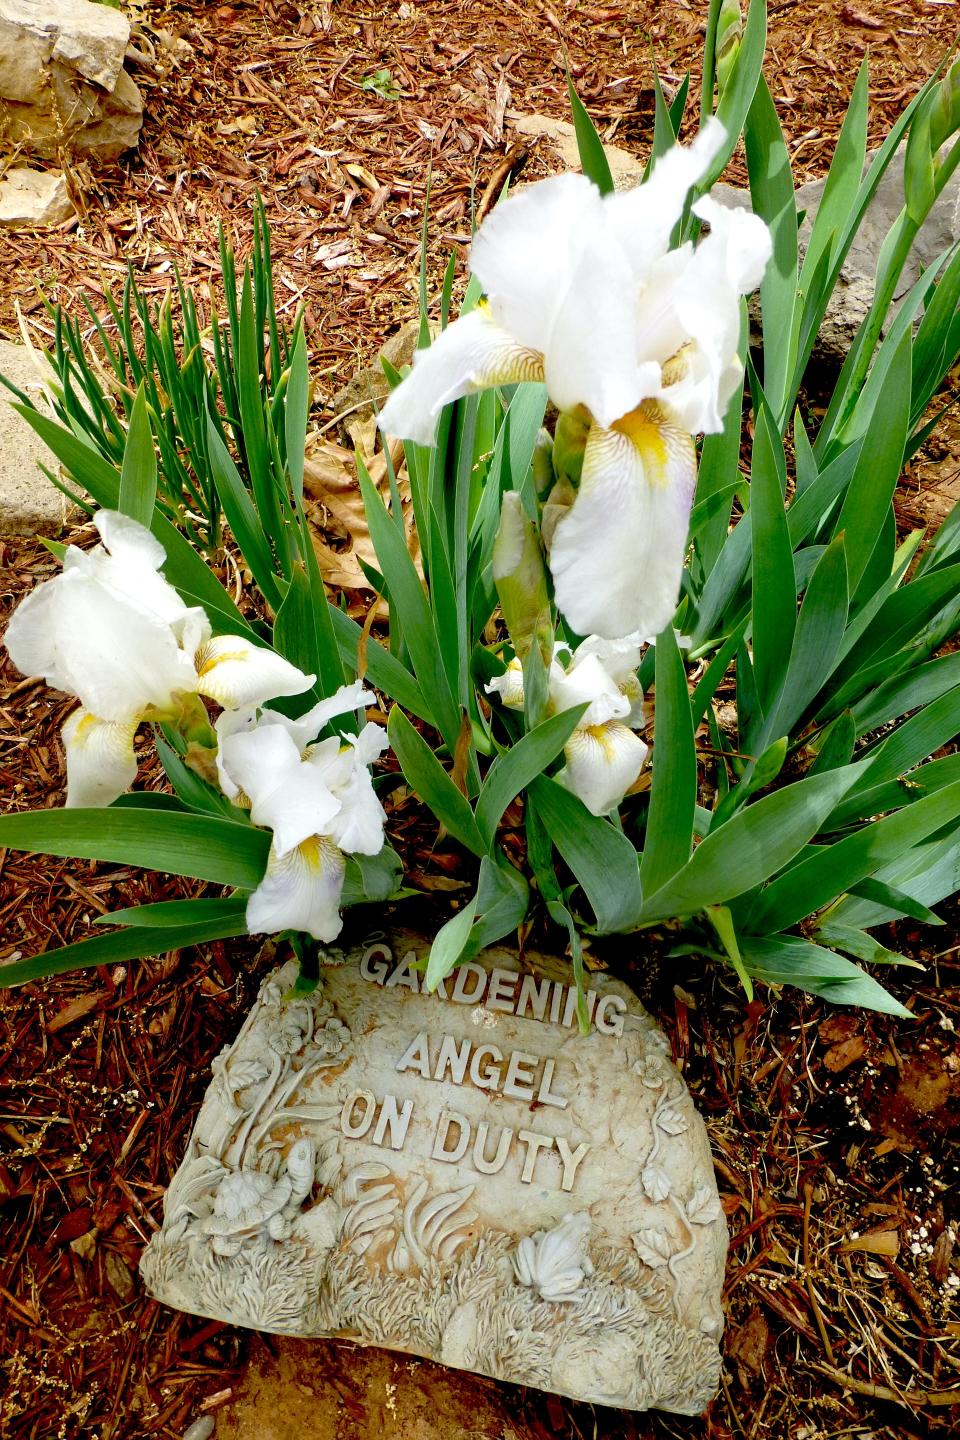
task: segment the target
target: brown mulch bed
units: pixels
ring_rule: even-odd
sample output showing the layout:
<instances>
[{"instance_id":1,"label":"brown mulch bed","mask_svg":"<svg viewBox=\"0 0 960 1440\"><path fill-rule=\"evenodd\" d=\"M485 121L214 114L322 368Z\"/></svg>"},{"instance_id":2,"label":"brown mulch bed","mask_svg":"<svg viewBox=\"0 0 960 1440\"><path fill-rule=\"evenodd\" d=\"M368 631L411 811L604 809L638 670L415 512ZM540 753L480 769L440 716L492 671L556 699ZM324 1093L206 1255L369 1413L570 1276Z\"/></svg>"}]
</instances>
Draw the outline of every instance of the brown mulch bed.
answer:
<instances>
[{"instance_id":1,"label":"brown mulch bed","mask_svg":"<svg viewBox=\"0 0 960 1440\"><path fill-rule=\"evenodd\" d=\"M468 243L473 204L488 203L510 173L536 178L555 166L551 154L511 130L510 114L535 111L568 120L565 64L604 137L644 154L652 132L654 59L668 95L691 69L691 117L695 115L706 8L704 0L603 4L449 0L294 5L272 0L224 5L140 0L130 7L139 59L131 68L145 97L146 118L139 151L123 168L75 168L72 185L83 216L51 234L3 235L9 276L29 277L0 291L0 330L16 335L14 302L43 329L42 294L78 308L81 294L102 311L104 289L119 290L129 260L144 290L161 298L171 285L173 264L200 296L218 280L217 223L221 223L241 254L249 250L254 192L262 192L272 230L280 292L291 314L303 302L319 401L327 400L416 310L416 278L428 173L430 178L429 273L439 278L450 251ZM956 38L957 10L952 0L835 4L835 0L772 0L767 69L799 180L824 173L859 64L869 54L872 80L871 143L876 142ZM733 162L728 178L745 183L743 163Z\"/></svg>"},{"instance_id":2,"label":"brown mulch bed","mask_svg":"<svg viewBox=\"0 0 960 1440\"><path fill-rule=\"evenodd\" d=\"M147 119L139 155L121 171L74 173L84 217L53 235L3 235L11 273L31 278L18 297L30 323L44 324L40 293L100 305L131 259L146 290L165 294L174 262L197 289L217 284L217 220L243 254L249 244L252 194L262 192L272 226L281 294L306 305L313 374L323 403L413 313L427 171L431 167L430 275L469 237L471 204L504 182L513 145L509 112L535 110L567 119L563 54L600 129L620 145L646 147L652 119L651 51L670 90L700 53L705 5L497 3L170 5L137 5ZM957 1243L960 998L954 910L947 930L904 930L889 942L928 963L890 982L918 1015L914 1026L822 1006L790 992L747 1005L727 977L684 960L651 965L632 941L617 957L665 1028L709 1125L731 1236L724 1391L704 1420L617 1415L502 1386L489 1389L518 1440L649 1440L669 1436L756 1440L949 1436L955 1433L960 1369ZM214 1055L234 1036L264 968L252 947L232 944L59 978L0 996L0 1434L19 1438L179 1436L205 1406L215 1415L238 1385L255 1342L248 1333L174 1314L144 1298L135 1263L160 1214L163 1189L182 1155ZM955 4L772 3L769 72L800 179L823 173L858 63L871 50L874 143L957 33ZM0 961L84 937L98 913L193 890L132 871L0 852ZM58 728L70 705L14 672L4 654L0 671L0 805L14 810L62 803ZM35 542L0 542L0 619L55 563ZM409 843L418 880L442 882L459 863L427 840ZM336 1440L371 1434L361 1396L344 1405ZM352 1353L318 1345L316 1367L335 1386ZM15 334L12 287L0 294L0 327ZM396 99L362 87L379 70L389 70ZM533 179L553 162L533 147L522 174Z\"/></svg>"}]
</instances>

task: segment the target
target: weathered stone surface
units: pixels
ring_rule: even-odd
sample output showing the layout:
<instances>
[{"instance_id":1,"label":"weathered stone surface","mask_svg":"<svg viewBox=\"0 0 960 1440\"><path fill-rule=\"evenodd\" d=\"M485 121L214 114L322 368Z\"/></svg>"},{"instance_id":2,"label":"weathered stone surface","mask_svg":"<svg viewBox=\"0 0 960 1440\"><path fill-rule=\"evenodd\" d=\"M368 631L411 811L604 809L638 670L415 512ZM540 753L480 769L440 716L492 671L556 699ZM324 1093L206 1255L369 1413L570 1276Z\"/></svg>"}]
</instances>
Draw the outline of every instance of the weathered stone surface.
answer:
<instances>
[{"instance_id":1,"label":"weathered stone surface","mask_svg":"<svg viewBox=\"0 0 960 1440\"><path fill-rule=\"evenodd\" d=\"M140 1267L153 1296L194 1313L289 1335L338 1335L427 1356L443 1363L605 1404L699 1414L713 1395L719 1377L720 1295L727 1238L705 1131L657 1027L624 985L594 976L587 1036L577 1031L574 991L561 967L496 948L453 974L438 995L423 995L414 963L429 946L406 934L339 956L312 997L284 998L297 972L292 963L269 979L233 1047L221 1053L185 1159L166 1195L163 1229L152 1239Z\"/></svg>"},{"instance_id":2,"label":"weathered stone surface","mask_svg":"<svg viewBox=\"0 0 960 1440\"><path fill-rule=\"evenodd\" d=\"M71 508L66 500L39 469L40 462L54 473L60 472L58 462L32 429L11 407L13 397L5 387L0 387L0 535L58 534L62 529ZM0 373L34 398L42 393L42 386L33 357L25 346L0 340Z\"/></svg>"},{"instance_id":3,"label":"weathered stone surface","mask_svg":"<svg viewBox=\"0 0 960 1440\"><path fill-rule=\"evenodd\" d=\"M818 336L816 351L822 357L842 360L872 300L877 261L882 243L904 204L903 177L904 153L902 149L891 162L879 184L845 262ZM931 211L908 257L896 298L900 300L926 267L960 237L960 171L956 172ZM581 168L573 124L539 115L516 115L511 122L520 134L546 137L564 166L573 169ZM627 189L640 183L646 162L618 146L604 146L616 189ZM806 214L798 236L803 249L824 191L825 179L799 185L796 194L798 212ZM713 192L722 204L751 208L750 192L719 183Z\"/></svg>"},{"instance_id":4,"label":"weathered stone surface","mask_svg":"<svg viewBox=\"0 0 960 1440\"><path fill-rule=\"evenodd\" d=\"M110 161L137 143L142 120L142 100L137 86L122 67L130 32L129 22L117 9L87 0L0 0L0 140L42 157L56 157L63 149Z\"/></svg>"},{"instance_id":5,"label":"weathered stone surface","mask_svg":"<svg viewBox=\"0 0 960 1440\"><path fill-rule=\"evenodd\" d=\"M22 46L29 44L32 54L44 62L53 59L69 66L89 80L106 89L113 88L121 69L130 35L130 23L120 10L88 0L0 0L0 26L16 28ZM10 91L11 98L26 99L27 95ZM0 78L6 81L7 71L0 68Z\"/></svg>"},{"instance_id":6,"label":"weathered stone surface","mask_svg":"<svg viewBox=\"0 0 960 1440\"><path fill-rule=\"evenodd\" d=\"M65 176L59 171L42 172L26 168L7 170L0 182L0 225L27 228L39 225L60 223L75 213L68 193Z\"/></svg>"}]
</instances>

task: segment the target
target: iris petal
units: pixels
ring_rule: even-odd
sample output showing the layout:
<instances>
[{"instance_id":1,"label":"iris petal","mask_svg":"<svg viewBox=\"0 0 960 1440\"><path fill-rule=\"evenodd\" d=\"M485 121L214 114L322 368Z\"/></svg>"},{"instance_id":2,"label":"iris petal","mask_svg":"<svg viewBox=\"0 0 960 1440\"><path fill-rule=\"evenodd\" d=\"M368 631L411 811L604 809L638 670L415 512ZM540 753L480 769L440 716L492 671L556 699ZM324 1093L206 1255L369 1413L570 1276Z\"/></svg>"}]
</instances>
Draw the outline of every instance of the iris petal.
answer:
<instances>
[{"instance_id":1,"label":"iris petal","mask_svg":"<svg viewBox=\"0 0 960 1440\"><path fill-rule=\"evenodd\" d=\"M494 320L487 306L478 306L446 327L429 347L415 352L411 373L394 389L381 412L378 424L384 433L428 445L433 443L440 410L447 404L470 393L495 385L543 380L543 358L540 353L520 344Z\"/></svg>"},{"instance_id":2,"label":"iris petal","mask_svg":"<svg viewBox=\"0 0 960 1440\"><path fill-rule=\"evenodd\" d=\"M690 509L696 475L695 449L690 435L671 420L660 406L647 403L610 430L594 425L588 438L579 492L573 505L555 528L550 556L557 605L573 630L614 640L635 634L652 638L670 622L676 607L685 555Z\"/></svg>"},{"instance_id":3,"label":"iris petal","mask_svg":"<svg viewBox=\"0 0 960 1440\"><path fill-rule=\"evenodd\" d=\"M196 653L197 691L224 707L233 709L262 704L268 699L302 693L314 683L316 676L306 675L272 650L254 644L244 637L236 635L221 635L208 640Z\"/></svg>"},{"instance_id":4,"label":"iris petal","mask_svg":"<svg viewBox=\"0 0 960 1440\"><path fill-rule=\"evenodd\" d=\"M303 931L319 941L329 943L337 937L342 927L339 907L345 872L345 859L338 847L331 841L313 835L292 850L280 855L275 847L271 849L264 878L251 895L246 908L246 922L249 933L274 933L286 930Z\"/></svg>"},{"instance_id":5,"label":"iris petal","mask_svg":"<svg viewBox=\"0 0 960 1440\"><path fill-rule=\"evenodd\" d=\"M557 779L569 790L579 797L589 811L598 816L607 815L619 805L628 789L637 779L647 755L647 746L634 731L621 721L611 721L603 725L577 728L569 739L564 751L566 764Z\"/></svg>"},{"instance_id":6,"label":"iris petal","mask_svg":"<svg viewBox=\"0 0 960 1440\"><path fill-rule=\"evenodd\" d=\"M67 758L67 808L106 807L128 790L136 778L137 768L133 742L138 722L118 723L103 720L81 707L69 716L61 731Z\"/></svg>"}]
</instances>

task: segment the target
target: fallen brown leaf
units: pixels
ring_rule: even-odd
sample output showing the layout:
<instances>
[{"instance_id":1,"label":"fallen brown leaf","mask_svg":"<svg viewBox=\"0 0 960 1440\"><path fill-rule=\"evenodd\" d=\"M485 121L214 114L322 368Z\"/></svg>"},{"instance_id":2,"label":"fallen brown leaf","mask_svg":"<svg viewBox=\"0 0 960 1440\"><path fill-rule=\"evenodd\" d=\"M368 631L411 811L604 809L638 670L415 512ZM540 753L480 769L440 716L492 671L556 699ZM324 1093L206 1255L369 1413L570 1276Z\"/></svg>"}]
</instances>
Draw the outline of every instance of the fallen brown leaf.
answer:
<instances>
[{"instance_id":1,"label":"fallen brown leaf","mask_svg":"<svg viewBox=\"0 0 960 1440\"><path fill-rule=\"evenodd\" d=\"M321 441L311 447L304 466L304 488L317 558L324 581L333 588L350 592L371 592L373 588L362 567L361 561L379 570L356 473L356 458L353 450L330 441ZM398 443L391 452L405 516L405 531L410 554L418 565L419 547L413 527L406 471L400 467L402 448ZM390 492L385 454L381 451L368 460L368 472L374 485L389 506Z\"/></svg>"},{"instance_id":2,"label":"fallen brown leaf","mask_svg":"<svg viewBox=\"0 0 960 1440\"><path fill-rule=\"evenodd\" d=\"M769 1325L763 1311L758 1307L754 1307L743 1324L733 1333L728 1348L728 1354L744 1370L753 1375L760 1375L763 1369L763 1365L770 1343L770 1334Z\"/></svg>"},{"instance_id":3,"label":"fallen brown leaf","mask_svg":"<svg viewBox=\"0 0 960 1440\"><path fill-rule=\"evenodd\" d=\"M91 992L79 996L69 1002L58 1011L46 1024L46 1034L53 1034L87 1015L97 1007L102 997L99 992Z\"/></svg>"},{"instance_id":4,"label":"fallen brown leaf","mask_svg":"<svg viewBox=\"0 0 960 1440\"><path fill-rule=\"evenodd\" d=\"M824 1066L833 1073L838 1073L861 1060L865 1057L867 1050L867 1042L863 1036L856 1035L831 1046L824 1054L823 1059Z\"/></svg>"}]
</instances>

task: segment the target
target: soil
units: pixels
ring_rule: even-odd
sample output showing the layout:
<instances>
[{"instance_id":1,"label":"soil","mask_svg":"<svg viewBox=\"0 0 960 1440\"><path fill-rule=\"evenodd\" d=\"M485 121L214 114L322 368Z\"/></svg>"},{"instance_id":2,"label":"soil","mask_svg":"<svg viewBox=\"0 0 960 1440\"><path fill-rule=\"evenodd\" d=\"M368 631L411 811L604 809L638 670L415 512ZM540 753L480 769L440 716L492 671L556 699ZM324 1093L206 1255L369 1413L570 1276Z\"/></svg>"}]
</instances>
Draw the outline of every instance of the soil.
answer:
<instances>
[{"instance_id":1,"label":"soil","mask_svg":"<svg viewBox=\"0 0 960 1440\"><path fill-rule=\"evenodd\" d=\"M960 1269L957 1265L960 1079L957 907L944 906L945 928L901 927L880 939L926 968L893 972L887 983L914 1011L914 1024L833 1009L789 991L746 1002L730 976L691 959L665 960L648 938L598 955L629 977L665 1030L709 1127L731 1236L723 1390L706 1417L693 1420L598 1410L380 1351L329 1343L286 1342L171 1313L144 1296L135 1268L183 1149L214 1057L236 1032L267 964L252 945L229 944L51 979L0 996L0 1434L19 1440L181 1438L204 1415L216 1420L216 1440L369 1440L662 1440L816 1440L952 1436L960 1410ZM535 110L566 118L564 55L598 126L619 144L646 148L653 118L651 53L670 93L699 54L706 4L443 3L166 5L146 0L133 6L147 116L139 155L118 170L71 172L83 217L50 234L3 236L11 273L30 281L0 294L0 329L15 336L14 298L41 339L47 328L40 291L75 306L85 294L98 311L131 259L142 284L160 299L176 266L200 295L217 280L216 221L245 254L254 191L263 193L289 313L304 303L320 419L331 396L414 312L427 169L431 165L430 277L468 240L472 197L487 206L509 176L545 174L546 154L517 148L509 112ZM823 174L859 60L871 52L874 144L956 35L954 3L846 4L783 0L772 5L769 70L799 179ZM122 869L0 852L0 961L85 937L98 914L198 888ZM15 810L63 803L58 730L71 704L15 672L0 660L0 804ZM960 445L953 429L911 467L898 499L901 525L931 524L956 498ZM407 809L391 817L418 885L442 893L469 868ZM36 541L0 542L2 616L56 564ZM435 925L437 910L419 901L403 922ZM143 784L159 785L145 738Z\"/></svg>"}]
</instances>

